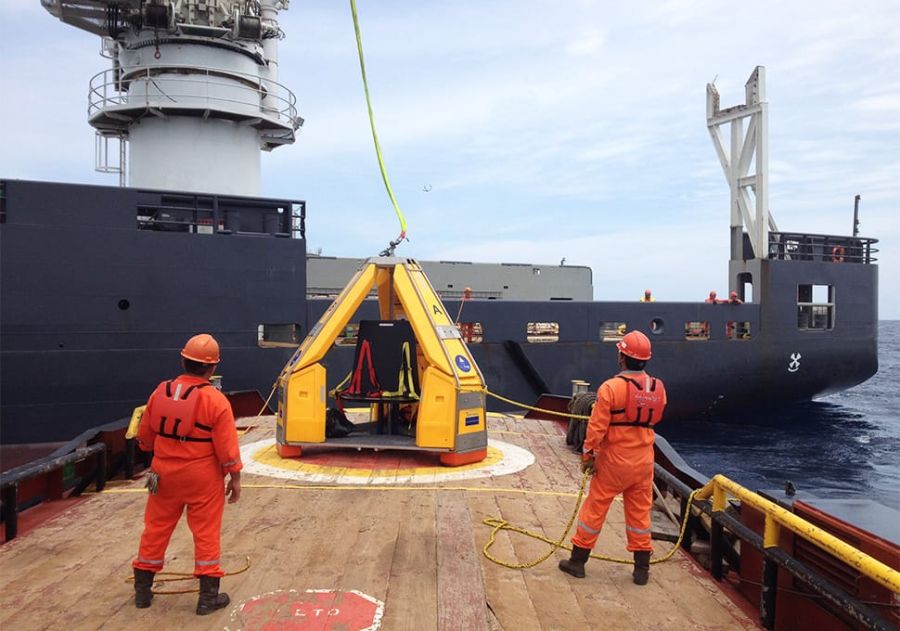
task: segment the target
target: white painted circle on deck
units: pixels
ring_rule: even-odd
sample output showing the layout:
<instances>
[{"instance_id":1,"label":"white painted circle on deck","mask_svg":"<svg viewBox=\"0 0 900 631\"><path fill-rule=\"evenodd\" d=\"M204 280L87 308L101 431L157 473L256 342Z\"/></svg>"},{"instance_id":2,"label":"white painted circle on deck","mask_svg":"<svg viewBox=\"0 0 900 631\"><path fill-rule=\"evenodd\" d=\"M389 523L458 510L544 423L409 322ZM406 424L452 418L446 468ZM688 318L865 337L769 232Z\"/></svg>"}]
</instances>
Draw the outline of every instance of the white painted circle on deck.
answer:
<instances>
[{"instance_id":1,"label":"white painted circle on deck","mask_svg":"<svg viewBox=\"0 0 900 631\"><path fill-rule=\"evenodd\" d=\"M523 470L535 462L534 456L530 451L505 442L492 439L487 440L489 452L499 453L498 457L489 457L483 462L457 467L435 466L419 466L394 469L354 468L322 465L305 462L303 457L286 459L273 457L274 441L270 438L243 445L241 455L245 471L252 474L319 484L335 484L369 486L384 485L433 484L437 483L507 475ZM371 461L371 450L363 450L369 452L366 459Z\"/></svg>"}]
</instances>

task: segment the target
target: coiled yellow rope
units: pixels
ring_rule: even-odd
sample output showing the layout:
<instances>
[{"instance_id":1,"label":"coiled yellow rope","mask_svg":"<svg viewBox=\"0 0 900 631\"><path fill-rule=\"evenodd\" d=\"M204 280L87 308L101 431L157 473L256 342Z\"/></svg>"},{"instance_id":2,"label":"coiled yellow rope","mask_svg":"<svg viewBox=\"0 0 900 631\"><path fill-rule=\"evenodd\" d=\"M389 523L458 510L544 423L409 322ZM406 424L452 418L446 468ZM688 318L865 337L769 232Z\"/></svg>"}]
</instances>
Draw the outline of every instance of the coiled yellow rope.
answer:
<instances>
[{"instance_id":1,"label":"coiled yellow rope","mask_svg":"<svg viewBox=\"0 0 900 631\"><path fill-rule=\"evenodd\" d=\"M183 572L162 571L154 574L154 584L167 583L179 581L193 580L195 577L193 573ZM199 588L193 588L181 590L160 590L152 589L153 595L173 595L199 592ZM227 572L224 576L234 576L248 571L251 566L250 556L245 556L245 567L233 572ZM134 576L126 578L126 582L134 582Z\"/></svg>"},{"instance_id":2,"label":"coiled yellow rope","mask_svg":"<svg viewBox=\"0 0 900 631\"><path fill-rule=\"evenodd\" d=\"M515 526L500 518L492 517L485 518L482 523L492 528L489 539L482 549L484 557L501 566L512 569L528 569L534 567L543 562L551 556L559 549L571 551L572 547L564 542L573 524L581 506L585 488L591 474L586 472L583 476L574 509L561 536L556 540L552 540L541 534ZM501 530L512 531L541 541L551 546L548 552L533 560L521 563L505 561L494 556L489 551L495 540L497 535ZM695 495L700 489L691 492L687 504L687 508L683 516L678 537L672 548L661 557L650 561L651 564L661 563L670 559L681 545L686 531L688 520ZM590 558L622 564L634 564L632 559L612 557L597 553L591 553Z\"/></svg>"}]
</instances>

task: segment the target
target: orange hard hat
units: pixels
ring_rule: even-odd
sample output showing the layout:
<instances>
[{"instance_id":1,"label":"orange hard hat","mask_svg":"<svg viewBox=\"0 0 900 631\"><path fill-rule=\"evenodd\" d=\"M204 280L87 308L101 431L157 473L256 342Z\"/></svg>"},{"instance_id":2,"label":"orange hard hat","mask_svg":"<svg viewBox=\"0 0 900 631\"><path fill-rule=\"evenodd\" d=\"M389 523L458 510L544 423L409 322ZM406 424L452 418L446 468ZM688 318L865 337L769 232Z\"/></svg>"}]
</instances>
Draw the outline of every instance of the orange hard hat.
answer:
<instances>
[{"instance_id":1,"label":"orange hard hat","mask_svg":"<svg viewBox=\"0 0 900 631\"><path fill-rule=\"evenodd\" d=\"M211 335L203 333L194 336L189 339L181 352L181 356L186 359L207 364L217 364L220 360L220 353L219 344Z\"/></svg>"},{"instance_id":2,"label":"orange hard hat","mask_svg":"<svg viewBox=\"0 0 900 631\"><path fill-rule=\"evenodd\" d=\"M624 336L617 344L617 348L622 354L638 360L645 361L650 359L652 355L651 348L651 343L648 337L643 333L639 331L631 331Z\"/></svg>"}]
</instances>

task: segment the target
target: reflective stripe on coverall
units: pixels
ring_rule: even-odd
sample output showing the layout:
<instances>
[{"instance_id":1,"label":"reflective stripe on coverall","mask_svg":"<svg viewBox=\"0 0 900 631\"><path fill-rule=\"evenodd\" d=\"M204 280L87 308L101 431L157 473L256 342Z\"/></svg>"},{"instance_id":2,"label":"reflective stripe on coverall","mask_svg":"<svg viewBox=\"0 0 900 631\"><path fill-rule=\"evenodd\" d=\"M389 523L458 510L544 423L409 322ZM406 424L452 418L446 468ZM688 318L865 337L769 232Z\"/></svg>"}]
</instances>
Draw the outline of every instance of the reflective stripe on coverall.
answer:
<instances>
[{"instance_id":1,"label":"reflective stripe on coverall","mask_svg":"<svg viewBox=\"0 0 900 631\"><path fill-rule=\"evenodd\" d=\"M580 511L572 543L582 548L593 549L603 525L610 505L616 495L622 493L624 502L627 546L628 551L652 551L650 513L652 502L652 491L655 433L651 426L609 425L627 420L625 412L627 406L629 382L622 377L643 383L649 380L643 371L623 371L620 375L604 382L597 391L597 400L592 411L583 448L583 454L594 453L597 472L592 477L588 495ZM666 399L661 380L656 379L663 403L655 415L657 420L661 418Z\"/></svg>"},{"instance_id":2,"label":"reflective stripe on coverall","mask_svg":"<svg viewBox=\"0 0 900 631\"><path fill-rule=\"evenodd\" d=\"M194 539L195 576L222 577L224 573L220 565L220 537L225 498L224 475L242 470L237 434L230 404L221 392L211 387L195 388L191 396L202 397L196 406L195 428L183 439L159 434L154 428L160 426L158 418L154 424L154 399L165 395L162 390L166 381L151 396L138 431L138 439L141 449L154 452L151 469L159 474L158 492L148 496L145 514L145 525L137 558L132 567L157 572L163 568L166 549L177 523L186 507L188 524ZM172 390L183 383L182 391L193 385L209 384L205 379L191 375L182 375L172 382Z\"/></svg>"}]
</instances>

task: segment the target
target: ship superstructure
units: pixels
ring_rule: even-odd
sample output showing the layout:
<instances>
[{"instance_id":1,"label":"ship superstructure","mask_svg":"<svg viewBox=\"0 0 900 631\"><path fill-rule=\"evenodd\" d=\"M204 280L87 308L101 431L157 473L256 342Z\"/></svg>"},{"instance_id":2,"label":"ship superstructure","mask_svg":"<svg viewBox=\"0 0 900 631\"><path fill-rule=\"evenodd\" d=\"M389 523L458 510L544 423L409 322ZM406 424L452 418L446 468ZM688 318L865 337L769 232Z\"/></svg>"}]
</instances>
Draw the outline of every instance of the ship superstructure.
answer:
<instances>
[{"instance_id":1,"label":"ship superstructure","mask_svg":"<svg viewBox=\"0 0 900 631\"><path fill-rule=\"evenodd\" d=\"M239 195L258 195L260 191L260 153L293 142L301 122L294 93L278 82L278 43L284 34L278 23L278 10L287 8L289 0L180 0L173 2L150 1L42 0L43 6L61 21L101 36L103 54L111 60L111 67L93 76L89 85L88 120L97 133L97 166L100 170L119 173L121 182L133 187Z\"/></svg>"}]
</instances>

